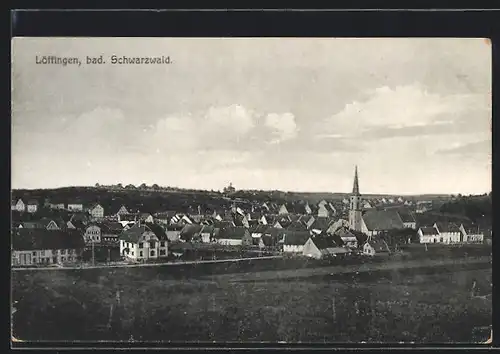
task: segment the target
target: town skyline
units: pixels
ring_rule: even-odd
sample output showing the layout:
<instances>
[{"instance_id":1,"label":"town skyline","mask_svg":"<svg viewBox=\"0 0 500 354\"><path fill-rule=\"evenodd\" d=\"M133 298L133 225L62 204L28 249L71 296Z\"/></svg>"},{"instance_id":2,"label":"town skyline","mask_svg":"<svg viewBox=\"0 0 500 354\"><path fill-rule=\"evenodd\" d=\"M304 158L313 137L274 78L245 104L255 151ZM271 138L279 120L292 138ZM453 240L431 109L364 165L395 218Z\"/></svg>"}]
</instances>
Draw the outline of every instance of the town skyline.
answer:
<instances>
[{"instance_id":1,"label":"town skyline","mask_svg":"<svg viewBox=\"0 0 500 354\"><path fill-rule=\"evenodd\" d=\"M482 194L491 192L491 47L482 39L267 39L57 38L14 38L12 45L12 189L56 188L77 185L88 186L117 184L155 184L187 189L221 190L231 182L239 190L271 190L318 193L351 193L354 165L359 167L361 194L413 195L432 194ZM37 55L66 56L171 56L172 65L83 65L79 67L35 64Z\"/></svg>"}]
</instances>

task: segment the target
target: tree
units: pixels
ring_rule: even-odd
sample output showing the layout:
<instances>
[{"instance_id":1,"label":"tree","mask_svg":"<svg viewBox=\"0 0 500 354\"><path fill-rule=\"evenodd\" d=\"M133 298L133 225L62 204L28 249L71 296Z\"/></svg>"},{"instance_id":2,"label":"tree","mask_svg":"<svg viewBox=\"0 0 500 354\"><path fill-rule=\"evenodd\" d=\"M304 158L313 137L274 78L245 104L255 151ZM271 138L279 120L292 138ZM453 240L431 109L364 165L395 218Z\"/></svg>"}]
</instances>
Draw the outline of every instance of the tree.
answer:
<instances>
[{"instance_id":1,"label":"tree","mask_svg":"<svg viewBox=\"0 0 500 354\"><path fill-rule=\"evenodd\" d=\"M141 189L146 189L147 187L148 186L144 183L143 183L138 187Z\"/></svg>"}]
</instances>

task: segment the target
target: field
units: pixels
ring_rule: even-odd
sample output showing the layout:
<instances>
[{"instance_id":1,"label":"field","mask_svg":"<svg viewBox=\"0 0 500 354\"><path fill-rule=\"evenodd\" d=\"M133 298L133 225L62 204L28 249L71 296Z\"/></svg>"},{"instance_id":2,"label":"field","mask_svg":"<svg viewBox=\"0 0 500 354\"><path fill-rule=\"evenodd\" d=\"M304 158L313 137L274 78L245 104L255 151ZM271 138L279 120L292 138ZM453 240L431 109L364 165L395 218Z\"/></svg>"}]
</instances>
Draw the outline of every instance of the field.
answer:
<instances>
[{"instance_id":1,"label":"field","mask_svg":"<svg viewBox=\"0 0 500 354\"><path fill-rule=\"evenodd\" d=\"M13 300L17 301L13 324L14 335L21 340L51 340L55 341L78 340L203 341L361 342L407 342L434 343L484 341L489 333L476 334L475 329L491 325L491 298L471 296L471 288L475 280L480 295L491 294L491 269L474 269L455 271L444 269L426 271L399 272L395 271L369 276L349 276L338 278L324 276L299 280L271 280L255 282L229 282L218 276L178 280L157 275L151 270L130 269L120 272L108 272L92 273L52 271L48 272L13 272Z\"/></svg>"}]
</instances>

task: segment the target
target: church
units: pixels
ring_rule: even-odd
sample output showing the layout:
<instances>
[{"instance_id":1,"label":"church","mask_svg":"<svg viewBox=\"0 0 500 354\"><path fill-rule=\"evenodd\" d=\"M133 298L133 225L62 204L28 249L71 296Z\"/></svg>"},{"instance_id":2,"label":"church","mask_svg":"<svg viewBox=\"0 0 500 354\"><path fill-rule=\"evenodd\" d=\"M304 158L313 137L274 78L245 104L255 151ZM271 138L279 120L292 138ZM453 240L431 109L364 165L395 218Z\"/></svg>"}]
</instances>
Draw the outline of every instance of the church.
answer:
<instances>
[{"instance_id":1,"label":"church","mask_svg":"<svg viewBox=\"0 0 500 354\"><path fill-rule=\"evenodd\" d=\"M355 169L353 189L350 197L349 220L349 228L352 230L364 233L370 237L375 236L380 233L389 230L409 228L415 228L415 221L412 215L398 210L369 210L364 212L362 209L362 200L359 187L358 170L356 165Z\"/></svg>"}]
</instances>

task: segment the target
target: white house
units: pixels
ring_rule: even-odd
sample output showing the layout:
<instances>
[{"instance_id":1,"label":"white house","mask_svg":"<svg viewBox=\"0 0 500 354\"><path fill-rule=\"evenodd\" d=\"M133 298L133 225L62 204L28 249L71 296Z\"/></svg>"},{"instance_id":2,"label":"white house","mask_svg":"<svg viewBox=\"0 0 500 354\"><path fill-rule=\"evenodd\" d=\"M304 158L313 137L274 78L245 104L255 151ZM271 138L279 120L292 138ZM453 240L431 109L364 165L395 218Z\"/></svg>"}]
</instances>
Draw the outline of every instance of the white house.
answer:
<instances>
[{"instance_id":1,"label":"white house","mask_svg":"<svg viewBox=\"0 0 500 354\"><path fill-rule=\"evenodd\" d=\"M79 203L68 203L67 208L68 211L83 211L83 204Z\"/></svg>"},{"instance_id":2,"label":"white house","mask_svg":"<svg viewBox=\"0 0 500 354\"><path fill-rule=\"evenodd\" d=\"M84 234L84 240L86 244L91 243L101 243L101 229L98 225L94 224L92 224L87 227Z\"/></svg>"},{"instance_id":3,"label":"white house","mask_svg":"<svg viewBox=\"0 0 500 354\"><path fill-rule=\"evenodd\" d=\"M252 245L252 238L248 229L244 227L230 227L221 229L215 237L217 243L223 245L237 246L244 245Z\"/></svg>"},{"instance_id":4,"label":"white house","mask_svg":"<svg viewBox=\"0 0 500 354\"><path fill-rule=\"evenodd\" d=\"M345 254L349 253L349 250L343 247L338 247L331 237L315 236L317 237L310 237L304 245L303 250L303 255L310 258L319 259L330 257L334 257L340 254Z\"/></svg>"},{"instance_id":5,"label":"white house","mask_svg":"<svg viewBox=\"0 0 500 354\"><path fill-rule=\"evenodd\" d=\"M16 203L12 205L11 209L14 210L21 212L24 212L26 208L25 204L22 199L18 199Z\"/></svg>"},{"instance_id":6,"label":"white house","mask_svg":"<svg viewBox=\"0 0 500 354\"><path fill-rule=\"evenodd\" d=\"M477 228L468 228L466 229L463 224L461 225L460 226L460 230L462 234L462 242L467 243L483 243L484 241L484 233Z\"/></svg>"},{"instance_id":7,"label":"white house","mask_svg":"<svg viewBox=\"0 0 500 354\"><path fill-rule=\"evenodd\" d=\"M148 226L136 224L131 228L123 232L119 235L120 243L120 254L126 258L132 260L143 261L153 259L164 258L168 256L168 244L166 236L164 237L158 237Z\"/></svg>"},{"instance_id":8,"label":"white house","mask_svg":"<svg viewBox=\"0 0 500 354\"><path fill-rule=\"evenodd\" d=\"M440 242L445 243L459 243L463 240L461 239L462 234L459 227L457 225L449 223L435 223L433 226L438 230L439 234Z\"/></svg>"},{"instance_id":9,"label":"white house","mask_svg":"<svg viewBox=\"0 0 500 354\"><path fill-rule=\"evenodd\" d=\"M438 243L439 241L439 234L438 230L434 227L420 227L418 231L417 232L419 236L420 243Z\"/></svg>"},{"instance_id":10,"label":"white house","mask_svg":"<svg viewBox=\"0 0 500 354\"><path fill-rule=\"evenodd\" d=\"M36 213L38 209L39 204L38 201L34 200L30 200L27 204L26 207L26 211L30 213Z\"/></svg>"},{"instance_id":11,"label":"white house","mask_svg":"<svg viewBox=\"0 0 500 354\"><path fill-rule=\"evenodd\" d=\"M280 207L278 214L281 215L285 215L289 213L287 208L285 204L282 204Z\"/></svg>"},{"instance_id":12,"label":"white house","mask_svg":"<svg viewBox=\"0 0 500 354\"><path fill-rule=\"evenodd\" d=\"M104 216L104 208L99 204L94 204L89 210L91 216L96 219L102 219Z\"/></svg>"},{"instance_id":13,"label":"white house","mask_svg":"<svg viewBox=\"0 0 500 354\"><path fill-rule=\"evenodd\" d=\"M310 233L306 231L291 231L285 230L282 235L282 239L278 242L282 247L282 251L285 253L303 253L304 246L310 236Z\"/></svg>"},{"instance_id":14,"label":"white house","mask_svg":"<svg viewBox=\"0 0 500 354\"><path fill-rule=\"evenodd\" d=\"M386 242L382 240L378 239L371 239L366 242L363 246L363 254L370 256L388 255L390 252L389 248Z\"/></svg>"},{"instance_id":15,"label":"white house","mask_svg":"<svg viewBox=\"0 0 500 354\"><path fill-rule=\"evenodd\" d=\"M125 206L123 205L122 205L116 214L116 215L129 214L129 212Z\"/></svg>"}]
</instances>

